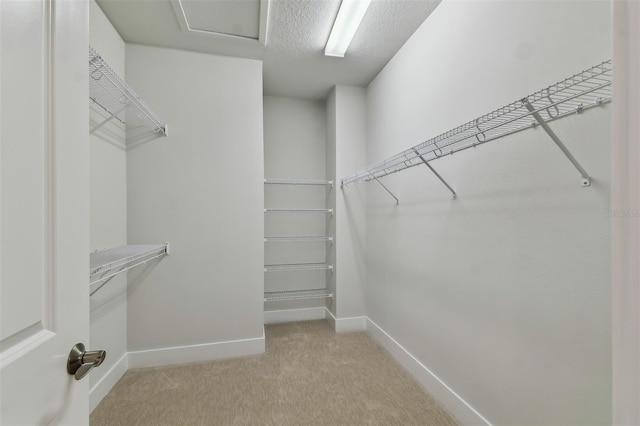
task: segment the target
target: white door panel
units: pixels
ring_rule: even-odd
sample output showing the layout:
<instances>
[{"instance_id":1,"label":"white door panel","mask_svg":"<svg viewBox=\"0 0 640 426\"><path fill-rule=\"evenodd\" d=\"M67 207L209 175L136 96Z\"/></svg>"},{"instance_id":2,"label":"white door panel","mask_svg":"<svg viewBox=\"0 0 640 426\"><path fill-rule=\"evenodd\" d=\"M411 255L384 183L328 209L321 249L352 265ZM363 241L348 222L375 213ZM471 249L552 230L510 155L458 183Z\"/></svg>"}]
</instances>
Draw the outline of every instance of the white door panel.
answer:
<instances>
[{"instance_id":1,"label":"white door panel","mask_svg":"<svg viewBox=\"0 0 640 426\"><path fill-rule=\"evenodd\" d=\"M2 118L0 130L2 139L1 164L2 191L1 196L2 210L0 218L2 222L1 281L2 296L0 317L2 326L0 339L5 339L31 327L42 328L44 300L44 287L49 285L42 280L50 278L46 272L45 255L46 244L44 207L47 191L43 167L47 141L42 137L46 127L45 93L42 72L46 58L41 54L25 54L25 52L43 52L45 18L44 3L27 1L21 2L2 2L1 6L2 20L1 26L2 54L1 86ZM14 84L22 81L29 82L28 90L21 84ZM10 19L15 15L29 18L25 19ZM13 285L14 279L19 279L22 285ZM16 226L22 222L25 226ZM24 303L14 303L19 300Z\"/></svg>"},{"instance_id":2,"label":"white door panel","mask_svg":"<svg viewBox=\"0 0 640 426\"><path fill-rule=\"evenodd\" d=\"M0 0L0 383L0 424L80 424L88 422L88 380L77 381L65 371L67 357L74 343L89 340L88 257L88 119L87 94L88 2L81 0Z\"/></svg>"}]
</instances>

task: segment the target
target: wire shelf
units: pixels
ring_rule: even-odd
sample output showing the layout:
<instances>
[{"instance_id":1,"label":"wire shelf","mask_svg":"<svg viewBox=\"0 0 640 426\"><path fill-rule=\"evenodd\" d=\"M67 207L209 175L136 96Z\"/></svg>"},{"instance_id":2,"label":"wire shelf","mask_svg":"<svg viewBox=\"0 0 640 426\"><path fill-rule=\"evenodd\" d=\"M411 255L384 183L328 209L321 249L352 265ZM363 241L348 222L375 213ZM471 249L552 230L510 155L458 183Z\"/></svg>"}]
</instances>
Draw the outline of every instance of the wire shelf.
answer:
<instances>
[{"instance_id":1,"label":"wire shelf","mask_svg":"<svg viewBox=\"0 0 640 426\"><path fill-rule=\"evenodd\" d=\"M333 298L333 293L323 287L318 289L297 290L287 291L272 291L264 292L264 302L283 301L293 300L314 299L318 299Z\"/></svg>"},{"instance_id":2,"label":"wire shelf","mask_svg":"<svg viewBox=\"0 0 640 426\"><path fill-rule=\"evenodd\" d=\"M263 210L266 213L324 213L333 214L333 209L319 208L268 208Z\"/></svg>"},{"instance_id":3,"label":"wire shelf","mask_svg":"<svg viewBox=\"0 0 640 426\"><path fill-rule=\"evenodd\" d=\"M297 271L320 270L333 270L333 265L328 264L324 263L297 263L295 264L276 264L264 265L264 272L280 272Z\"/></svg>"},{"instance_id":4,"label":"wire shelf","mask_svg":"<svg viewBox=\"0 0 640 426\"><path fill-rule=\"evenodd\" d=\"M333 237L329 236L287 236L283 237L265 237L263 242L333 242Z\"/></svg>"},{"instance_id":5,"label":"wire shelf","mask_svg":"<svg viewBox=\"0 0 640 426\"><path fill-rule=\"evenodd\" d=\"M308 180L300 179L302 180L290 179L265 179L264 182L266 184L292 185L300 185L323 186L333 186L333 180Z\"/></svg>"},{"instance_id":6,"label":"wire shelf","mask_svg":"<svg viewBox=\"0 0 640 426\"><path fill-rule=\"evenodd\" d=\"M377 179L396 172L500 138L539 125L533 116L537 114L547 123L572 114L580 113L587 109L610 101L612 96L612 61L608 60L537 92L448 131L342 179L342 186Z\"/></svg>"},{"instance_id":7,"label":"wire shelf","mask_svg":"<svg viewBox=\"0 0 640 426\"><path fill-rule=\"evenodd\" d=\"M90 286L98 283L107 281L120 273L159 257L169 254L169 243L164 244L146 245L127 245L111 249L94 252L90 254L90 269L89 274L90 282ZM95 293L101 286L90 293Z\"/></svg>"},{"instance_id":8,"label":"wire shelf","mask_svg":"<svg viewBox=\"0 0 640 426\"><path fill-rule=\"evenodd\" d=\"M92 133L111 119L115 119L121 123L126 125L126 109L130 111L129 118L134 117L152 129L166 136L167 132L167 126L160 119L134 91L128 84L117 75L109 65L93 48L89 45L89 97L96 104L109 113L110 117L93 128Z\"/></svg>"}]
</instances>

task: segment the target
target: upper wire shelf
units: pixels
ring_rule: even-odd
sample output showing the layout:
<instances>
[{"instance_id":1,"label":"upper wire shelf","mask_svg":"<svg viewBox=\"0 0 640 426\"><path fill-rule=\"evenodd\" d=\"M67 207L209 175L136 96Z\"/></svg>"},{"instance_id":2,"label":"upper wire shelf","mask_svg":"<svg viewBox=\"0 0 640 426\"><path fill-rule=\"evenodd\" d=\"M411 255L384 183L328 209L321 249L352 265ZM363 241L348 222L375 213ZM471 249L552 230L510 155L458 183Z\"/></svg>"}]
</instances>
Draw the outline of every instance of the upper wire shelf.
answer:
<instances>
[{"instance_id":1,"label":"upper wire shelf","mask_svg":"<svg viewBox=\"0 0 640 426\"><path fill-rule=\"evenodd\" d=\"M167 126L160 119L135 92L125 81L121 79L103 58L89 45L89 98L108 113L109 117L94 127L91 131L92 133L112 119L115 119L124 125L127 117L136 119L156 132L167 136ZM125 114L128 109L130 114Z\"/></svg>"},{"instance_id":2,"label":"upper wire shelf","mask_svg":"<svg viewBox=\"0 0 640 426\"><path fill-rule=\"evenodd\" d=\"M92 295L98 291L108 281L120 273L145 263L149 261L169 254L169 243L164 244L146 245L127 245L115 248L94 252L90 254L90 269L89 274L90 282L90 286L100 283L103 283L89 293Z\"/></svg>"},{"instance_id":3,"label":"upper wire shelf","mask_svg":"<svg viewBox=\"0 0 640 426\"><path fill-rule=\"evenodd\" d=\"M461 151L541 124L547 133L551 131L545 123L600 105L611 100L612 94L612 61L608 60L601 63L535 93L475 119L357 172L341 180L343 185L374 180L405 169L430 162L435 159ZM588 186L588 176L565 151L565 153L583 175L583 186ZM557 145L562 143L554 139Z\"/></svg>"},{"instance_id":4,"label":"upper wire shelf","mask_svg":"<svg viewBox=\"0 0 640 426\"><path fill-rule=\"evenodd\" d=\"M333 209L321 208L268 208L264 209L264 213L324 213L333 214Z\"/></svg>"},{"instance_id":5,"label":"upper wire shelf","mask_svg":"<svg viewBox=\"0 0 640 426\"><path fill-rule=\"evenodd\" d=\"M320 186L333 186L333 180L320 180L298 179L265 179L264 182L266 184L292 185L299 185Z\"/></svg>"},{"instance_id":6,"label":"upper wire shelf","mask_svg":"<svg viewBox=\"0 0 640 426\"><path fill-rule=\"evenodd\" d=\"M265 237L263 242L333 242L333 236L282 236L280 237Z\"/></svg>"}]
</instances>

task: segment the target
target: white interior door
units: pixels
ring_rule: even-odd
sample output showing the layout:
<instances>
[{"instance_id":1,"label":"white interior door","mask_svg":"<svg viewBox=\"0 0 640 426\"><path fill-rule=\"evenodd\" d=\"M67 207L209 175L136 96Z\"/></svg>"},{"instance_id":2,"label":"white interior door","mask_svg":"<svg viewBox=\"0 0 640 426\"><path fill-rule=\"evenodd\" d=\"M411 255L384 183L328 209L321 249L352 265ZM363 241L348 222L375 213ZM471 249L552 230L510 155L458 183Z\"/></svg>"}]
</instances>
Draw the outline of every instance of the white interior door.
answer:
<instances>
[{"instance_id":1,"label":"white interior door","mask_svg":"<svg viewBox=\"0 0 640 426\"><path fill-rule=\"evenodd\" d=\"M88 2L79 0L0 0L0 309L0 424L88 424L88 379L77 381L66 370L67 357L74 343L89 341L88 255L89 249L88 96L87 48L88 44Z\"/></svg>"}]
</instances>

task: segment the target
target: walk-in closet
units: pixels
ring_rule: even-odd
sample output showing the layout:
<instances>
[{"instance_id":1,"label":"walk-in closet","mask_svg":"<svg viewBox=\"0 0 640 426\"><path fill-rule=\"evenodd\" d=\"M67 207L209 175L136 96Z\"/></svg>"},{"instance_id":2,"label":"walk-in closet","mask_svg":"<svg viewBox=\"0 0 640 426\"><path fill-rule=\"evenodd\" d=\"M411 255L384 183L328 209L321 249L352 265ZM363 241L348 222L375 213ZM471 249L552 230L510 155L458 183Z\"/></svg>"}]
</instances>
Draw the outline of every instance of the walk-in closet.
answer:
<instances>
[{"instance_id":1,"label":"walk-in closet","mask_svg":"<svg viewBox=\"0 0 640 426\"><path fill-rule=\"evenodd\" d=\"M640 424L640 11L636 0L126 0L1 0L0 5L0 210L0 424L301 425L549 425Z\"/></svg>"}]
</instances>

